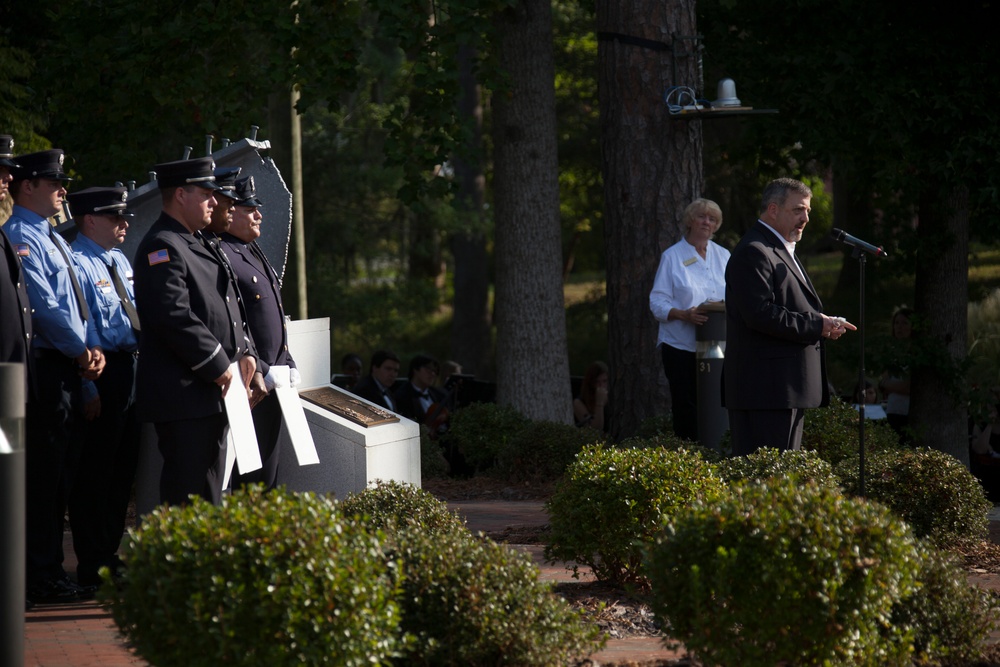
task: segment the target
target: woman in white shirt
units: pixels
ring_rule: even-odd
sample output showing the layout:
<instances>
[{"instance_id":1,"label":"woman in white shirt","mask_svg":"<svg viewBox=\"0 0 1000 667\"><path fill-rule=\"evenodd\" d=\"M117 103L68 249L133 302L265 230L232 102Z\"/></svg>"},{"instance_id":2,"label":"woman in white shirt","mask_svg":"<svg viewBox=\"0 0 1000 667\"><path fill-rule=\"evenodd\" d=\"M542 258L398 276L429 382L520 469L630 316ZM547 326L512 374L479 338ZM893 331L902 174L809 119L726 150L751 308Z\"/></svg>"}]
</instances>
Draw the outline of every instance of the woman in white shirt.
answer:
<instances>
[{"instance_id":1,"label":"woman in white shirt","mask_svg":"<svg viewBox=\"0 0 1000 667\"><path fill-rule=\"evenodd\" d=\"M707 321L707 313L698 307L706 301L723 301L725 293L725 268L731 253L712 241L712 237L722 224L722 211L714 201L698 198L685 209L682 222L687 230L683 238L663 252L650 295L650 309L659 323L658 346L661 350L664 370L670 386L674 431L677 436L691 440L697 440L696 334L694 329Z\"/></svg>"}]
</instances>

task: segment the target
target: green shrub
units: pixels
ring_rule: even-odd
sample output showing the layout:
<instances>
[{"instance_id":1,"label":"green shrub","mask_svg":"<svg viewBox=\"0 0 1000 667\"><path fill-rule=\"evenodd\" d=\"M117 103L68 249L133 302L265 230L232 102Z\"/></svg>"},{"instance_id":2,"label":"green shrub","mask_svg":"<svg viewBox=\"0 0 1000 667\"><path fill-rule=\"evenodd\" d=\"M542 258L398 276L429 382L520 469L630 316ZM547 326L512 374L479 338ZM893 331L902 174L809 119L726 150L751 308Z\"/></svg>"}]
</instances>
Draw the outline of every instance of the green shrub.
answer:
<instances>
[{"instance_id":1,"label":"green shrub","mask_svg":"<svg viewBox=\"0 0 1000 667\"><path fill-rule=\"evenodd\" d=\"M122 585L101 588L116 623L140 656L159 667L237 665L369 665L385 660L396 652L398 615L394 587L377 537L341 515L333 501L310 494L297 495L278 490L264 495L258 486L228 496L219 507L198 499L183 507L158 508L136 530L130 531L123 559L127 564Z\"/></svg>"},{"instance_id":2,"label":"green shrub","mask_svg":"<svg viewBox=\"0 0 1000 667\"><path fill-rule=\"evenodd\" d=\"M674 437L672 417L672 413L657 415L645 419L639 426L636 433L636 438L647 439L655 438L659 436L667 436Z\"/></svg>"},{"instance_id":3,"label":"green shrub","mask_svg":"<svg viewBox=\"0 0 1000 667\"><path fill-rule=\"evenodd\" d=\"M931 543L921 543L920 547L921 565L918 577L920 588L915 594L897 603L892 612L892 625L914 628L914 655L918 664L968 664L980 655L989 634L997 626L996 615L998 610L993 594L970 585L956 557L940 550Z\"/></svg>"},{"instance_id":4,"label":"green shrub","mask_svg":"<svg viewBox=\"0 0 1000 667\"><path fill-rule=\"evenodd\" d=\"M564 475L547 507L550 518L550 542L544 551L548 561L570 561L590 567L598 579L622 583L645 583L642 567L643 548L662 528L668 518L699 497L713 501L726 491L724 485L715 473L713 466L696 453L681 449L645 448L616 449L594 444L585 448Z\"/></svg>"},{"instance_id":5,"label":"green shrub","mask_svg":"<svg viewBox=\"0 0 1000 667\"><path fill-rule=\"evenodd\" d=\"M822 459L830 463L836 469L838 462L858 454L858 411L848 404L833 396L828 407L806 411L803 429L802 448L811 451L816 451ZM865 424L865 444L867 453L900 449L898 436L884 420L867 420Z\"/></svg>"},{"instance_id":6,"label":"green shrub","mask_svg":"<svg viewBox=\"0 0 1000 667\"><path fill-rule=\"evenodd\" d=\"M459 410L452 416L448 432L444 437L444 445L457 448L463 455L467 463L474 467L477 472L492 469L496 464L498 454L530 421L512 407L499 405L494 403L474 403Z\"/></svg>"},{"instance_id":7,"label":"green shrub","mask_svg":"<svg viewBox=\"0 0 1000 667\"><path fill-rule=\"evenodd\" d=\"M910 524L918 537L929 537L941 546L967 539L983 539L987 536L988 519L987 514L992 506L979 483L964 465L952 456L939 451L927 449L875 452L866 458L865 497L884 503ZM860 492L858 458L844 460L836 469L837 474L847 492L856 494Z\"/></svg>"},{"instance_id":8,"label":"green shrub","mask_svg":"<svg viewBox=\"0 0 1000 667\"><path fill-rule=\"evenodd\" d=\"M432 535L466 530L464 520L457 514L448 509L446 504L427 492L412 485L394 481L376 480L375 485L359 493L351 493L340 503L340 510L344 516L360 515L370 529L384 531L391 534L403 527L413 525Z\"/></svg>"},{"instance_id":9,"label":"green shrub","mask_svg":"<svg viewBox=\"0 0 1000 667\"><path fill-rule=\"evenodd\" d=\"M669 450L676 450L683 449L690 452L696 452L709 462L716 463L726 458L722 452L714 448L702 446L694 442L683 439L670 432L642 437L638 436L626 439L618 443L617 447L621 449L637 449L658 447Z\"/></svg>"},{"instance_id":10,"label":"green shrub","mask_svg":"<svg viewBox=\"0 0 1000 667\"><path fill-rule=\"evenodd\" d=\"M828 487L779 477L763 481L737 483L731 495L716 503L698 503L676 516L651 548L648 563L655 612L669 624L667 632L709 664L746 667L841 664L882 666L908 664L909 645L905 629L890 626L889 616L894 604L914 592L920 559L908 527L880 505L847 497Z\"/></svg>"},{"instance_id":11,"label":"green shrub","mask_svg":"<svg viewBox=\"0 0 1000 667\"><path fill-rule=\"evenodd\" d=\"M586 445L601 442L605 436L596 430L589 428L581 428L570 425L544 421L532 421L517 432L502 449L498 451L497 466L499 474L512 481L551 481L560 477L576 456Z\"/></svg>"},{"instance_id":12,"label":"green shrub","mask_svg":"<svg viewBox=\"0 0 1000 667\"><path fill-rule=\"evenodd\" d=\"M772 448L762 448L747 456L729 458L719 463L719 474L725 481L730 483L742 480L760 480L768 478L794 475L800 482L813 481L821 485L833 488L838 488L838 481L829 463L821 459L815 452L803 451L783 451Z\"/></svg>"},{"instance_id":13,"label":"green shrub","mask_svg":"<svg viewBox=\"0 0 1000 667\"><path fill-rule=\"evenodd\" d=\"M436 535L410 524L398 530L391 538L400 567L402 592L399 598L402 615L400 627L407 635L404 652L397 664L470 667L502 665L531 666L563 665L583 658L600 648L599 629L585 620L538 578L538 571L529 556L487 539L476 538L466 531L443 532Z\"/></svg>"},{"instance_id":14,"label":"green shrub","mask_svg":"<svg viewBox=\"0 0 1000 667\"><path fill-rule=\"evenodd\" d=\"M442 441L431 440L427 427L420 425L420 451L421 461L420 466L422 479L439 479L448 477L450 467L442 449Z\"/></svg>"}]
</instances>

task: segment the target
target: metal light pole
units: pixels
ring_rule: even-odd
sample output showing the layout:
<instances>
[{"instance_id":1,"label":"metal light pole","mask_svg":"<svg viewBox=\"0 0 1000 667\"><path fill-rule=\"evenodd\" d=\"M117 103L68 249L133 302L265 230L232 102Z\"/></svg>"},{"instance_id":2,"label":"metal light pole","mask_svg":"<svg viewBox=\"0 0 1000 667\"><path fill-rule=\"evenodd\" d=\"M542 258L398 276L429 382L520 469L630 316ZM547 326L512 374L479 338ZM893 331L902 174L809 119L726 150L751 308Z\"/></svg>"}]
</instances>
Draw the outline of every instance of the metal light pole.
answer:
<instances>
[{"instance_id":1,"label":"metal light pole","mask_svg":"<svg viewBox=\"0 0 1000 667\"><path fill-rule=\"evenodd\" d=\"M25 560L25 484L26 454L24 446L25 388L25 368L21 363L0 363L0 544L4 545L0 551L0 665L24 665Z\"/></svg>"}]
</instances>

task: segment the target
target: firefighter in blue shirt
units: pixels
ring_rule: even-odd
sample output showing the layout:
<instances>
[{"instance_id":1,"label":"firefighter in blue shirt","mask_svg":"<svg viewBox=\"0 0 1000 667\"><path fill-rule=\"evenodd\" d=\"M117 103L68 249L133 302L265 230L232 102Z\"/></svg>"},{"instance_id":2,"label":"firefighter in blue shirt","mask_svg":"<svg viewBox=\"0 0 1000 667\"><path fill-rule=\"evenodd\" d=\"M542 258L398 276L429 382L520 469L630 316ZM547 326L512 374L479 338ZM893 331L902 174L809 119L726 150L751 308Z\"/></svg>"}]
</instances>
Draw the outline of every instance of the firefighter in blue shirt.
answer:
<instances>
[{"instance_id":1,"label":"firefighter in blue shirt","mask_svg":"<svg viewBox=\"0 0 1000 667\"><path fill-rule=\"evenodd\" d=\"M74 549L78 559L77 578L82 586L97 586L100 582L98 570L105 565L115 574L123 567L116 553L124 531L127 509L137 464L139 427L134 408L136 360L140 324L135 308L131 264L117 246L124 242L132 213L127 207L128 191L123 187L96 187L69 194L68 199L78 235L72 246L81 271L83 288L106 362L103 374L95 381L85 380L83 384L83 448L69 502Z\"/></svg>"}]
</instances>

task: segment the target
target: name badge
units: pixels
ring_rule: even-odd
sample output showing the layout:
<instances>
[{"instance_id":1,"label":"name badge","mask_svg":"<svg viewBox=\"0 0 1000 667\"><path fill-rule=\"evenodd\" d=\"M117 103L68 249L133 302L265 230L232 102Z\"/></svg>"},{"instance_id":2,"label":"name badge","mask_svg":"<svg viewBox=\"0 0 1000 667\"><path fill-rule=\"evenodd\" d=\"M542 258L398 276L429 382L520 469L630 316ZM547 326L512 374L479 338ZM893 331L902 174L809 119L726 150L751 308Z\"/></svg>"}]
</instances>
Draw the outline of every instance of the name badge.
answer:
<instances>
[{"instance_id":1,"label":"name badge","mask_svg":"<svg viewBox=\"0 0 1000 667\"><path fill-rule=\"evenodd\" d=\"M687 267L690 266L698 261L697 257L691 257L683 262L683 266Z\"/></svg>"}]
</instances>

